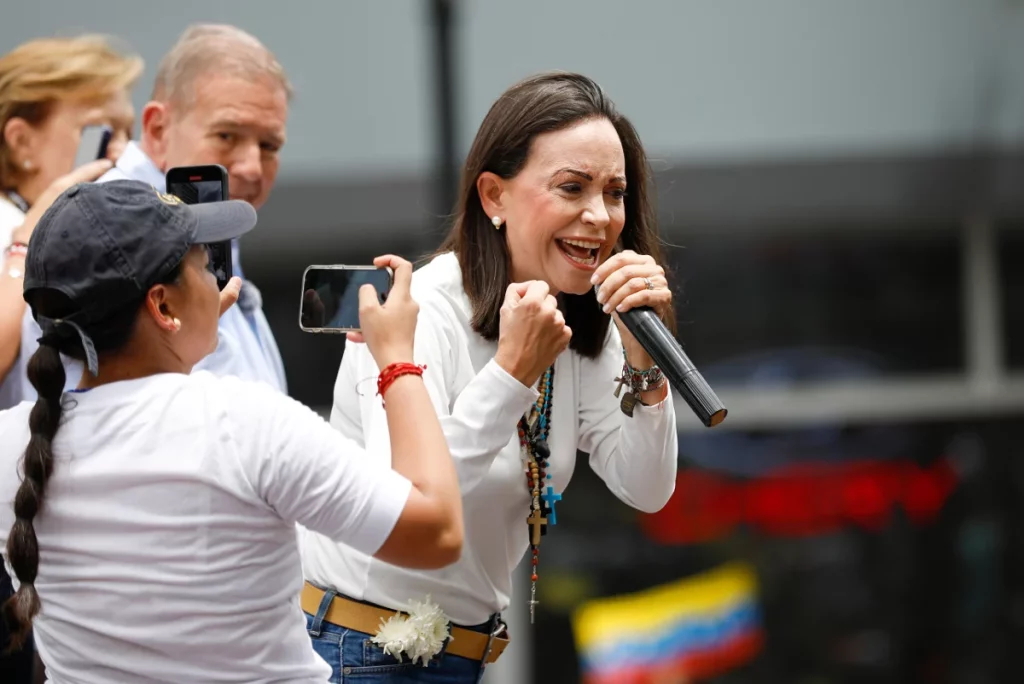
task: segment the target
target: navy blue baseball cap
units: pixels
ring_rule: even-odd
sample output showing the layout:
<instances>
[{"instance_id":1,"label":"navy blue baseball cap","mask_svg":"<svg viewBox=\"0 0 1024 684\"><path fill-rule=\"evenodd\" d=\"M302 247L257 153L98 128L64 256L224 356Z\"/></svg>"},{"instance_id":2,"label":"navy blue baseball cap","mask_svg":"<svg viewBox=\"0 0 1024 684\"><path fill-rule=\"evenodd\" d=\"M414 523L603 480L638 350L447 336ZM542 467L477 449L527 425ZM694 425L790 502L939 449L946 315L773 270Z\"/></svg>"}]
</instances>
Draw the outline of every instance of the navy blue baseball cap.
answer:
<instances>
[{"instance_id":1,"label":"navy blue baseball cap","mask_svg":"<svg viewBox=\"0 0 1024 684\"><path fill-rule=\"evenodd\" d=\"M141 181L119 180L102 183L81 183L63 192L41 218L29 242L24 279L24 298L46 335L78 334L86 353L86 364L94 376L98 370L95 349L83 327L103 321L131 302L141 302L149 288L163 280L180 263L192 246L228 241L246 233L256 226L257 214L248 202L233 200L190 205ZM57 292L70 300L58 318L44 310L47 293Z\"/></svg>"}]
</instances>

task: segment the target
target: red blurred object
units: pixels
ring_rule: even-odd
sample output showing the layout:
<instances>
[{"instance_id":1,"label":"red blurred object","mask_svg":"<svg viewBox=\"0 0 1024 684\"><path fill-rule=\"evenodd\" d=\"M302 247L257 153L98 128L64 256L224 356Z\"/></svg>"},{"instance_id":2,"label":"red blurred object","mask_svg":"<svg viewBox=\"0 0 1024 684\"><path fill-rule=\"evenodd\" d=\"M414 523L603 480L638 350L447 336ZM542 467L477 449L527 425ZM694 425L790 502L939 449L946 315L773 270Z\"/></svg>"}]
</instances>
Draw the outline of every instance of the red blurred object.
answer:
<instances>
[{"instance_id":1,"label":"red blurred object","mask_svg":"<svg viewBox=\"0 0 1024 684\"><path fill-rule=\"evenodd\" d=\"M933 520L957 486L957 478L947 459L943 459L926 468L907 461L860 461L837 464L806 464L789 467L755 480L733 478L699 470L684 471L679 475L675 493L666 506L657 513L641 516L642 527L653 540L663 544L686 544L710 541L729 534L739 524L750 525L765 534L790 537L818 535L852 524L873 531L882 529L888 522L895 506L901 506L914 523L925 524Z\"/></svg>"}]
</instances>

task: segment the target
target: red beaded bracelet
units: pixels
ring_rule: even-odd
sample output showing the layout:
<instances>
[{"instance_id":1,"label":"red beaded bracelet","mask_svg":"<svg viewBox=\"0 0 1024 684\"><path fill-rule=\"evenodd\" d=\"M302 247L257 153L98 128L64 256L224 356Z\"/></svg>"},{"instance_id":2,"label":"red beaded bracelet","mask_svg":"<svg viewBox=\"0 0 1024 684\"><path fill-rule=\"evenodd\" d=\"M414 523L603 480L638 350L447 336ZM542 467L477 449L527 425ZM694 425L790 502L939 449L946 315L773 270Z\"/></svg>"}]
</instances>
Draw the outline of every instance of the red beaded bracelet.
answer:
<instances>
[{"instance_id":1,"label":"red beaded bracelet","mask_svg":"<svg viewBox=\"0 0 1024 684\"><path fill-rule=\"evenodd\" d=\"M418 365L411 363L402 362L392 364L383 369L378 376L377 385L378 389L377 393L382 399L382 405L386 406L384 399L384 394L393 382L398 378L405 375L417 375L421 377L426 368L426 365Z\"/></svg>"}]
</instances>

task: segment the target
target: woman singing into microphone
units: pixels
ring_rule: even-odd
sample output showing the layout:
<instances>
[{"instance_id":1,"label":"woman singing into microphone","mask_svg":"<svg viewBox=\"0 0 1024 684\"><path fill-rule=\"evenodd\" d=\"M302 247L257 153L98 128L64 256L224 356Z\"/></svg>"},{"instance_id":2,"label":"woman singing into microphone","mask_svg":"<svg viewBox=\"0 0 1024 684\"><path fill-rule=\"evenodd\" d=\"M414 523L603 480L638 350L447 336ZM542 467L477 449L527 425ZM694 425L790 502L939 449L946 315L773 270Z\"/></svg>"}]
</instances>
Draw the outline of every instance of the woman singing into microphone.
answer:
<instances>
[{"instance_id":1,"label":"woman singing into microphone","mask_svg":"<svg viewBox=\"0 0 1024 684\"><path fill-rule=\"evenodd\" d=\"M532 566L533 589L543 576L543 545L557 543L557 505L574 470L578 448L589 454L589 464L619 499L641 511L659 511L674 491L677 455L676 423L670 391L658 367L617 318L616 312L649 304L672 326L672 297L660 260L646 156L636 131L592 80L575 74L545 74L522 81L503 94L485 117L465 163L454 227L439 253L413 276L413 295L422 308L416 334L417 360L428 365L424 377L458 470L466 523L465 549L458 563L438 571L406 570L315 533L303 534L302 549L306 584L301 598L315 649L335 668L333 682L359 675L360 681L468 683L478 681L485 665L495 661L509 641L500 616L510 603L512 570L525 555ZM385 458L390 429L379 406L359 387L361 379L377 373L376 363L367 350L350 344L338 374L331 424L364 447L372 458ZM417 615L435 608L444 612L451 641L437 640L438 624L424 625ZM408 609L413 618L397 617L381 628L381 621ZM535 605L533 591L520 599Z\"/></svg>"},{"instance_id":2,"label":"woman singing into microphone","mask_svg":"<svg viewBox=\"0 0 1024 684\"><path fill-rule=\"evenodd\" d=\"M0 533L18 590L3 608L18 641L34 622L37 646L51 680L64 683L153 682L324 683L332 671L311 649L297 599L302 583L295 523L395 566L437 569L458 559L464 530L456 472L412 350L418 307L410 295L411 264L395 257L381 257L375 263L395 269L395 284L384 307L370 288L360 294L360 320L367 350L379 367L376 401L387 401L381 419L390 424L390 467L338 433L310 410L262 385L190 370L217 345L218 318L238 296L238 278L219 293L206 245L235 239L256 225L255 210L240 200L188 206L137 181L73 185L43 215L28 249L23 293L45 333L27 368L39 398L0 413ZM65 381L60 352L83 361L88 369L77 391L62 395Z\"/></svg>"}]
</instances>

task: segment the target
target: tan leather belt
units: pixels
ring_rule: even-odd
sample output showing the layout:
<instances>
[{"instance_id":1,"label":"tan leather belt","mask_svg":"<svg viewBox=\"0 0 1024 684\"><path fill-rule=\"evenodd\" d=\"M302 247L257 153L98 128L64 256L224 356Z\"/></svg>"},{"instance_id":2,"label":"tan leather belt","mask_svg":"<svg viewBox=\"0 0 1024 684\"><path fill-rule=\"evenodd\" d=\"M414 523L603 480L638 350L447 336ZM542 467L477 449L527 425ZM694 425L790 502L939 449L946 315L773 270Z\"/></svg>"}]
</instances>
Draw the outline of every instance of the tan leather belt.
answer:
<instances>
[{"instance_id":1,"label":"tan leather belt","mask_svg":"<svg viewBox=\"0 0 1024 684\"><path fill-rule=\"evenodd\" d=\"M396 612L351 600L340 596L334 596L327 610L323 620L338 626L369 634L376 634L380 627L381 621L393 616ZM451 625L451 637L444 652L479 662L483 658L489 635L457 626ZM306 582L301 593L300 601L302 609L307 613L315 616L318 612L325 592ZM511 641L506 636L495 636L491 643L491 649L486 661L487 664L494 663Z\"/></svg>"}]
</instances>

